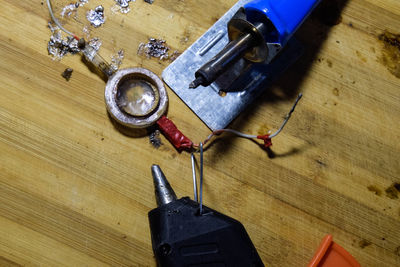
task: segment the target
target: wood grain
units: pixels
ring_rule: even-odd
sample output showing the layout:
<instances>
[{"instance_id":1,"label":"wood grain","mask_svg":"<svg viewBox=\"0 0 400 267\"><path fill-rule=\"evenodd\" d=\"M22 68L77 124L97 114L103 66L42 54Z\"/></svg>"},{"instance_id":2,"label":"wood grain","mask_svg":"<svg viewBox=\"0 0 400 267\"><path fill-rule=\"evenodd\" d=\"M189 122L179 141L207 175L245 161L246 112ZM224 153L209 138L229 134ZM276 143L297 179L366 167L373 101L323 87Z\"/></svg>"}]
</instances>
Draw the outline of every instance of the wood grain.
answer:
<instances>
[{"instance_id":1,"label":"wood grain","mask_svg":"<svg viewBox=\"0 0 400 267\"><path fill-rule=\"evenodd\" d=\"M324 5L334 4L341 15L338 25L326 25L323 16L313 15L298 32L297 38L305 44L305 55L281 77L249 108L230 127L249 133L259 133L276 129L299 91L303 92L304 98L286 129L274 142L273 157L251 142L226 136L215 141L205 153L205 204L239 220L245 225L266 266L306 266L325 234L332 233L334 240L350 252L364 266L400 266L400 192L388 189L400 180L400 79L392 74L382 60L384 45L378 36L386 31L400 34L400 3L395 0L363 0L333 1L325 0ZM179 153L163 138L163 145L158 149L153 148L146 136L135 138L124 136L110 122L103 101L104 82L83 64L79 56L67 56L60 61L53 61L47 52L49 14L43 1L23 1L3 0L0 18L0 77L0 266L32 265L53 266L155 266L151 245L147 214L155 205L150 169L151 164L160 164L179 197L192 195L190 156L186 153ZM101 54L107 59L121 47L126 51L123 67L142 66L160 75L169 62L137 56L138 45L149 37L165 38L172 50L183 51L233 5L235 1L156 0L152 6L139 0L131 4L131 12L125 15L109 11L113 4L111 0L102 2L106 11L106 24L90 33L103 39ZM170 104L168 114L186 135L198 142L210 133L207 127L168 89ZM82 24L70 18L66 25L73 31L82 33ZM60 76L66 67L75 69L68 83ZM58 14L67 1L53 1ZM83 10L97 5L100 1L91 1Z\"/></svg>"}]
</instances>

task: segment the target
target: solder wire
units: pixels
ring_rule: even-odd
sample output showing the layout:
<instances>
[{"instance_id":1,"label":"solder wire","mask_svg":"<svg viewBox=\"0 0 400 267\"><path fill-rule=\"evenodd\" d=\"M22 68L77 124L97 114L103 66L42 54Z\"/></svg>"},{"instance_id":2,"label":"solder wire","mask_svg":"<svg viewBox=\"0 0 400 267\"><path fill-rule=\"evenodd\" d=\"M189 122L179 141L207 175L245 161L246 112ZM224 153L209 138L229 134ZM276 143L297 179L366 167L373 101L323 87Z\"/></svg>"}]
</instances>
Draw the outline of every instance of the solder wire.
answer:
<instances>
[{"instance_id":1,"label":"solder wire","mask_svg":"<svg viewBox=\"0 0 400 267\"><path fill-rule=\"evenodd\" d=\"M200 161L200 190L199 195L198 197L197 190L197 182L195 164L195 157L193 153L191 153L191 160L192 170L193 180L194 196L194 200L199 203L199 215L203 215L203 143L199 143Z\"/></svg>"},{"instance_id":2,"label":"solder wire","mask_svg":"<svg viewBox=\"0 0 400 267\"><path fill-rule=\"evenodd\" d=\"M200 188L199 205L199 214L202 215L203 213L203 143L200 143Z\"/></svg>"},{"instance_id":3,"label":"solder wire","mask_svg":"<svg viewBox=\"0 0 400 267\"><path fill-rule=\"evenodd\" d=\"M76 35L64 28L55 16L54 14L50 0L46 0L50 15L54 23L63 31L69 35L70 35L76 39L77 40L79 40L79 36L78 38Z\"/></svg>"},{"instance_id":4,"label":"solder wire","mask_svg":"<svg viewBox=\"0 0 400 267\"><path fill-rule=\"evenodd\" d=\"M195 157L193 153L191 153L192 172L193 178L193 183L194 197L194 201L198 202L197 187L196 168L195 170Z\"/></svg>"}]
</instances>

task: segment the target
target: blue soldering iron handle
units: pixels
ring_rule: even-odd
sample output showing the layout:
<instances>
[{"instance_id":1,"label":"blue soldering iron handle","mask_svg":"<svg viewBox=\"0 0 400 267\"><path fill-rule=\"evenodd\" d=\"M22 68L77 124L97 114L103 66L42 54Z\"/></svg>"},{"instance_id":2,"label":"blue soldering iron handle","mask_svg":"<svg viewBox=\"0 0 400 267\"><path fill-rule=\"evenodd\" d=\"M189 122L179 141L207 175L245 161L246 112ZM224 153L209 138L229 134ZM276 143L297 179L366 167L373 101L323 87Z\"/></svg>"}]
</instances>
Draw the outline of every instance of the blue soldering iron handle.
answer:
<instances>
[{"instance_id":1,"label":"blue soldering iron handle","mask_svg":"<svg viewBox=\"0 0 400 267\"><path fill-rule=\"evenodd\" d=\"M313 10L318 5L321 0L254 0L244 6L246 14L248 20L254 24L258 22L271 23L275 27L275 31L269 32L265 39L269 42L277 42L284 46Z\"/></svg>"}]
</instances>

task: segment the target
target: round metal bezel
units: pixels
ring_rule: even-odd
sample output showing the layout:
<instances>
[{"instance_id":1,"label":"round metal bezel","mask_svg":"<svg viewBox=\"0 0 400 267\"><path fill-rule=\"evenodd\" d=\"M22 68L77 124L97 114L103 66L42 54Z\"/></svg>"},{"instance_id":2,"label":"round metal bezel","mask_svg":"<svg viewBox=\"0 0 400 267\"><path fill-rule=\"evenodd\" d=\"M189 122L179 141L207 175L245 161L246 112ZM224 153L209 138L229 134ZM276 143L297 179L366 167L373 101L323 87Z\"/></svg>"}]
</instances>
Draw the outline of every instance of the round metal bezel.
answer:
<instances>
[{"instance_id":1,"label":"round metal bezel","mask_svg":"<svg viewBox=\"0 0 400 267\"><path fill-rule=\"evenodd\" d=\"M105 101L107 109L112 118L119 123L130 128L146 128L157 122L166 111L168 106L168 98L166 90L162 81L158 76L149 70L142 68L128 68L119 70L109 78L105 88ZM126 111L121 110L117 103L117 97L118 87L123 80L128 78L133 80L135 76L140 80L145 81L152 84L158 92L159 97L158 104L150 113L145 116L134 116L125 112Z\"/></svg>"}]
</instances>

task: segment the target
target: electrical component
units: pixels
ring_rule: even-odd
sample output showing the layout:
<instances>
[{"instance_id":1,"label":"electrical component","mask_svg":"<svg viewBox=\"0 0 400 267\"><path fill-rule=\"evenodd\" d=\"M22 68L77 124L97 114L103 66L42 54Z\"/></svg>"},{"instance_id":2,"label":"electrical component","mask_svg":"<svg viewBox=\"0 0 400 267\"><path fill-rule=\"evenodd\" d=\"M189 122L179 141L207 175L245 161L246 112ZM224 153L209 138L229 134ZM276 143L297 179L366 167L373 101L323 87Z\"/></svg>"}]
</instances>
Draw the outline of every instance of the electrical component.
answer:
<instances>
[{"instance_id":1,"label":"electrical component","mask_svg":"<svg viewBox=\"0 0 400 267\"><path fill-rule=\"evenodd\" d=\"M95 68L95 70L98 70L100 75L106 80L114 74L114 70L110 64L99 54L95 46L87 45L86 41L82 38L81 38L78 43L78 47L83 54L87 62L91 63Z\"/></svg>"},{"instance_id":2,"label":"electrical component","mask_svg":"<svg viewBox=\"0 0 400 267\"><path fill-rule=\"evenodd\" d=\"M191 150L193 146L193 142L179 131L175 124L165 116L162 116L157 122L157 124L168 140L173 144L176 149L181 150Z\"/></svg>"}]
</instances>

